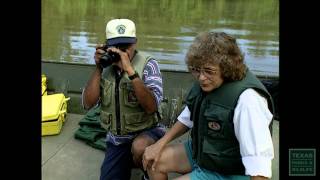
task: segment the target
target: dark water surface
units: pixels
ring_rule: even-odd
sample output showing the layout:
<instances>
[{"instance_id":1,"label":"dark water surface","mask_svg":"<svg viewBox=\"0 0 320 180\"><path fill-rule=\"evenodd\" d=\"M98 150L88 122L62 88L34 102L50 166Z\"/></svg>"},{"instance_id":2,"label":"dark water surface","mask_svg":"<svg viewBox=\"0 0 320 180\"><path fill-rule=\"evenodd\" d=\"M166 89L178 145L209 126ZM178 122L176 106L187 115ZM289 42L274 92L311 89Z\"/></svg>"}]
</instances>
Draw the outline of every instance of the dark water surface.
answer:
<instances>
[{"instance_id":1,"label":"dark water surface","mask_svg":"<svg viewBox=\"0 0 320 180\"><path fill-rule=\"evenodd\" d=\"M93 0L42 0L42 60L94 64L93 54L97 43L103 43L105 40L105 26L107 21L113 18L127 18L131 19L136 23L138 42L138 49L145 51L153 55L158 61L162 69L186 70L184 59L187 49L196 35L202 31L223 31L232 35L238 38L238 43L245 55L245 60L250 69L257 73L278 76L279 72L279 2L276 0Z\"/></svg>"}]
</instances>

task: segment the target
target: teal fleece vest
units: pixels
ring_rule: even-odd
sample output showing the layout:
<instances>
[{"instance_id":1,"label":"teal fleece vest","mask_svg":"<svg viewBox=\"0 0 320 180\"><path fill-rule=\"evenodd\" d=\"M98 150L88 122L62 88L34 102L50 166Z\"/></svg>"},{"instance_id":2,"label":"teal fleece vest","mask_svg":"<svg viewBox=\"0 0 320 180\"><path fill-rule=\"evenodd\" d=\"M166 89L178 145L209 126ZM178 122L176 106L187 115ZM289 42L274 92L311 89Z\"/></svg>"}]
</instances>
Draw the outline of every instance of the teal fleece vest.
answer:
<instances>
[{"instance_id":1,"label":"teal fleece vest","mask_svg":"<svg viewBox=\"0 0 320 180\"><path fill-rule=\"evenodd\" d=\"M270 110L273 114L273 104L271 96L261 82L249 71L247 71L246 76L243 80L239 81L225 83L217 89L214 90L206 95L202 92L198 82L195 83L187 96L186 103L191 113L191 119L194 123L194 125L191 133L192 141L193 157L200 167L228 175L236 174L240 175L244 175L245 169L241 159L239 143L235 137L233 120L234 110L237 104L238 99L241 93L248 88L252 88L259 92L262 95L267 98Z\"/></svg>"},{"instance_id":2,"label":"teal fleece vest","mask_svg":"<svg viewBox=\"0 0 320 180\"><path fill-rule=\"evenodd\" d=\"M102 127L116 135L125 135L155 126L159 120L156 113L152 114L147 114L141 106L136 98L134 90L131 81L128 77L127 73L123 74L118 85L117 86L115 72L113 65L109 66L110 67L105 68L102 74L100 85L101 99L101 123ZM144 67L147 63L151 58L151 57L145 54L139 52L135 54L134 58L131 63L133 67L137 72L142 79ZM119 117L117 117L117 110L119 113Z\"/></svg>"}]
</instances>

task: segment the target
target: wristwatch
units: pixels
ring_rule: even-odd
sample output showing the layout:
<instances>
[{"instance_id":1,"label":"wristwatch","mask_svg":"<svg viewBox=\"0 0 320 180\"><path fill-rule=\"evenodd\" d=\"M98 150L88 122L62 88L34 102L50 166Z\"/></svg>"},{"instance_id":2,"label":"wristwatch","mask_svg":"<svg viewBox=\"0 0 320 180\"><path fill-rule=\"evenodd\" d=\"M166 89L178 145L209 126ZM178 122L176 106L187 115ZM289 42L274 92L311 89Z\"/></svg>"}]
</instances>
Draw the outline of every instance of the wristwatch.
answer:
<instances>
[{"instance_id":1,"label":"wristwatch","mask_svg":"<svg viewBox=\"0 0 320 180\"><path fill-rule=\"evenodd\" d=\"M130 79L131 80L132 80L140 76L139 75L135 70L135 73L132 75L127 77Z\"/></svg>"}]
</instances>

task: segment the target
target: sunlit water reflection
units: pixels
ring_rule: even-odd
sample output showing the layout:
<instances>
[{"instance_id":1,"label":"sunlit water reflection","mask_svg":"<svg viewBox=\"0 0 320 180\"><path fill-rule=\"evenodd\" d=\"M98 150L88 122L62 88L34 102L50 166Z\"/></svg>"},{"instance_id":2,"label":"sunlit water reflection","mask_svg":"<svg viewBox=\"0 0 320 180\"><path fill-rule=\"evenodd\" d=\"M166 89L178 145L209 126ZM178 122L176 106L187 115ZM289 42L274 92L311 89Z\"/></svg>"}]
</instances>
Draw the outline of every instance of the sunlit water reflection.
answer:
<instances>
[{"instance_id":1,"label":"sunlit water reflection","mask_svg":"<svg viewBox=\"0 0 320 180\"><path fill-rule=\"evenodd\" d=\"M279 75L279 70L278 5L277 0L266 0L262 2L254 0L235 1L223 0L212 1L208 0L193 0L169 1L165 0L155 1L139 0L141 1L122 1L116 2L111 0L99 1L80 0L76 2L72 1L54 0L42 0L42 60L58 61L94 64L93 58L96 44L104 42L105 36L105 23L113 17L124 17L129 18L135 21L137 29L138 45L138 49L152 54L158 61L162 69L182 70L186 70L184 59L188 48L197 33L203 31L223 31L236 37L239 45L245 55L245 61L249 68L258 74Z\"/></svg>"}]
</instances>

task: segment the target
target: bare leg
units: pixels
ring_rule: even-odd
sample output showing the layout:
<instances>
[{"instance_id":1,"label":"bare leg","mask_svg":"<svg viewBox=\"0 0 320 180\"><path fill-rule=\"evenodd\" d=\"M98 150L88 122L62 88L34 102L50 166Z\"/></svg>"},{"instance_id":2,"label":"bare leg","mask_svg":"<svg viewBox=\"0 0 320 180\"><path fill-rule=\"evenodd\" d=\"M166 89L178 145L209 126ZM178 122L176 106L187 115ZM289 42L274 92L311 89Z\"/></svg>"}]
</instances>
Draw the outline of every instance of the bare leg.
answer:
<instances>
[{"instance_id":1,"label":"bare leg","mask_svg":"<svg viewBox=\"0 0 320 180\"><path fill-rule=\"evenodd\" d=\"M149 136L145 134L142 134L140 135L133 140L131 151L133 155L133 160L135 165L140 168L143 169L142 164L142 156L144 152L146 147L150 145L155 143L155 140L150 137Z\"/></svg>"},{"instance_id":2,"label":"bare leg","mask_svg":"<svg viewBox=\"0 0 320 180\"><path fill-rule=\"evenodd\" d=\"M186 174L182 176L176 178L173 180L190 180L191 178L190 177L190 173L189 173L187 174Z\"/></svg>"},{"instance_id":3,"label":"bare leg","mask_svg":"<svg viewBox=\"0 0 320 180\"><path fill-rule=\"evenodd\" d=\"M151 166L148 166L147 171L148 174L150 179L153 180L167 180L168 178L168 177L167 173L162 172L154 171L151 170Z\"/></svg>"},{"instance_id":4,"label":"bare leg","mask_svg":"<svg viewBox=\"0 0 320 180\"><path fill-rule=\"evenodd\" d=\"M148 167L148 173L150 178L158 180L163 179L167 179L167 173L172 172L180 173L181 174L185 174L191 172L192 169L187 156L185 149L184 144L168 144L164 149L156 166L156 170L154 171L150 170L151 166Z\"/></svg>"}]
</instances>

